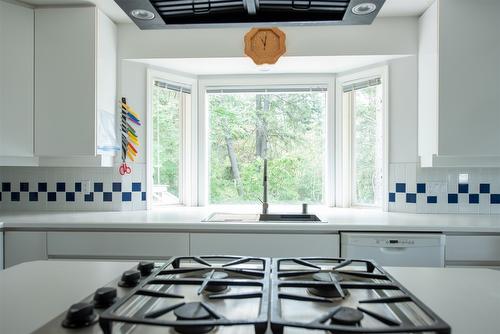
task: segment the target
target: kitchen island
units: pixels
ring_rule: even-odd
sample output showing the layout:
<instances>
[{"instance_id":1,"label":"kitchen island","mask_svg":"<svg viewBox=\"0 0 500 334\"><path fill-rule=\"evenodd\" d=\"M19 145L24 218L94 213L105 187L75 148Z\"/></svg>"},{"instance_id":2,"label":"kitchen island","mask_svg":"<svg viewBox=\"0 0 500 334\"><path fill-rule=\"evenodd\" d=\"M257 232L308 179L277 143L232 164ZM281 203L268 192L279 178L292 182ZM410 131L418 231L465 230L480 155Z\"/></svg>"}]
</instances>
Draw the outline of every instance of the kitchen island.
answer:
<instances>
[{"instance_id":1,"label":"kitchen island","mask_svg":"<svg viewBox=\"0 0 500 334\"><path fill-rule=\"evenodd\" d=\"M96 289L117 277L123 271L131 268L137 263L131 262L48 261L36 261L15 266L0 273L0 333L28 333L41 326L52 318L63 312L72 304L93 293ZM497 315L500 308L500 271L484 269L439 268L385 268L388 272L450 325L454 334L469 334L473 333L490 334L498 333L500 326L500 319ZM22 313L22 322L19 318Z\"/></svg>"}]
</instances>

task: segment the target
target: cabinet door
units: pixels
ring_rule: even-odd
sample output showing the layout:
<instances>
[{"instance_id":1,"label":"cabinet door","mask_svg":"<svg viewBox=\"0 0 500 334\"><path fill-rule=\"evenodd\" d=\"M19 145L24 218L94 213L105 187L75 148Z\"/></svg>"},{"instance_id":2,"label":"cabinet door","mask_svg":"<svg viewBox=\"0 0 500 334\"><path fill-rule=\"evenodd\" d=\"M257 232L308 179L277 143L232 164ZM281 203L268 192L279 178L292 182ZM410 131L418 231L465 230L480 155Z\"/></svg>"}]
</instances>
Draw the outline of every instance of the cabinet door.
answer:
<instances>
[{"instance_id":1,"label":"cabinet door","mask_svg":"<svg viewBox=\"0 0 500 334\"><path fill-rule=\"evenodd\" d=\"M39 260L47 260L46 243L46 232L15 231L7 231L4 233L5 269L20 263Z\"/></svg>"},{"instance_id":2,"label":"cabinet door","mask_svg":"<svg viewBox=\"0 0 500 334\"><path fill-rule=\"evenodd\" d=\"M39 156L65 157L76 156L94 156L96 149L96 27L96 7L74 8L40 8L35 10L35 54L35 153Z\"/></svg>"},{"instance_id":3,"label":"cabinet door","mask_svg":"<svg viewBox=\"0 0 500 334\"><path fill-rule=\"evenodd\" d=\"M188 233L158 233L112 232L48 232L47 241L48 258L96 258L119 259L163 259L173 256L184 256L189 254L189 238Z\"/></svg>"},{"instance_id":4,"label":"cabinet door","mask_svg":"<svg viewBox=\"0 0 500 334\"><path fill-rule=\"evenodd\" d=\"M339 236L336 234L284 234L216 233L190 233L190 255L212 255L216 254L229 255L237 255L271 257L312 256L318 256L339 257Z\"/></svg>"},{"instance_id":5,"label":"cabinet door","mask_svg":"<svg viewBox=\"0 0 500 334\"><path fill-rule=\"evenodd\" d=\"M6 2L0 0L0 157L33 157L33 82L34 68L33 64L34 54L34 14L32 9Z\"/></svg>"},{"instance_id":6,"label":"cabinet door","mask_svg":"<svg viewBox=\"0 0 500 334\"><path fill-rule=\"evenodd\" d=\"M2 232L0 232L0 270L3 270L4 266L4 233Z\"/></svg>"},{"instance_id":7,"label":"cabinet door","mask_svg":"<svg viewBox=\"0 0 500 334\"><path fill-rule=\"evenodd\" d=\"M445 258L447 266L459 265L468 266L500 266L500 235L460 235L448 235L446 238L446 245Z\"/></svg>"}]
</instances>

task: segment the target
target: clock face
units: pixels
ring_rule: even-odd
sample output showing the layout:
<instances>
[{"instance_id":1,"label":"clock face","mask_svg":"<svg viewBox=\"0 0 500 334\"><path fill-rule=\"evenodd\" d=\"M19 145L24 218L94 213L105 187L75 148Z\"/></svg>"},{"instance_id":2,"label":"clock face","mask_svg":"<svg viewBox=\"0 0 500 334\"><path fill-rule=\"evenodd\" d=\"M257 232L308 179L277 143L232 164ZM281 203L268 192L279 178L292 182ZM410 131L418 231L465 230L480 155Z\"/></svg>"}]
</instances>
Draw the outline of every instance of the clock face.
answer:
<instances>
[{"instance_id":1,"label":"clock face","mask_svg":"<svg viewBox=\"0 0 500 334\"><path fill-rule=\"evenodd\" d=\"M281 55L282 56L285 52L285 34L277 28L254 28L245 35L245 54L253 59L256 64L275 64Z\"/></svg>"},{"instance_id":2,"label":"clock face","mask_svg":"<svg viewBox=\"0 0 500 334\"><path fill-rule=\"evenodd\" d=\"M280 41L279 36L269 29L270 30L260 30L253 36L252 41L252 48L257 55L264 56L273 54L280 49Z\"/></svg>"}]
</instances>

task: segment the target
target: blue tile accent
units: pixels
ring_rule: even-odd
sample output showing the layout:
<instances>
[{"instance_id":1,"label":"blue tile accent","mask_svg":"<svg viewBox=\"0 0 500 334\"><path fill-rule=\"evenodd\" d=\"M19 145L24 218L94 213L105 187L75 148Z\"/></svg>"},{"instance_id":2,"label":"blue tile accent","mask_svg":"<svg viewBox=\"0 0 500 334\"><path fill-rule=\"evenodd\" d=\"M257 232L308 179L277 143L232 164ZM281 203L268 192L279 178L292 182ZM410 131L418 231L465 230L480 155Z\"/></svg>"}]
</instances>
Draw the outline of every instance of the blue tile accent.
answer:
<instances>
[{"instance_id":1,"label":"blue tile accent","mask_svg":"<svg viewBox=\"0 0 500 334\"><path fill-rule=\"evenodd\" d=\"M453 204L457 204L458 202L458 194L448 194L448 203Z\"/></svg>"},{"instance_id":2,"label":"blue tile accent","mask_svg":"<svg viewBox=\"0 0 500 334\"><path fill-rule=\"evenodd\" d=\"M113 182L112 185L112 191L115 192L121 192L122 190L122 183L120 182Z\"/></svg>"},{"instance_id":3,"label":"blue tile accent","mask_svg":"<svg viewBox=\"0 0 500 334\"><path fill-rule=\"evenodd\" d=\"M66 192L66 202L75 202L75 193L73 192Z\"/></svg>"},{"instance_id":4,"label":"blue tile accent","mask_svg":"<svg viewBox=\"0 0 500 334\"><path fill-rule=\"evenodd\" d=\"M57 193L55 192L48 192L47 195L47 201L51 202L55 202L57 199Z\"/></svg>"},{"instance_id":5,"label":"blue tile accent","mask_svg":"<svg viewBox=\"0 0 500 334\"><path fill-rule=\"evenodd\" d=\"M47 183L45 182L39 182L38 185L38 192L47 192Z\"/></svg>"},{"instance_id":6,"label":"blue tile accent","mask_svg":"<svg viewBox=\"0 0 500 334\"><path fill-rule=\"evenodd\" d=\"M130 202L132 199L132 193L130 192L123 192L122 195L122 201L125 202Z\"/></svg>"},{"instance_id":7,"label":"blue tile accent","mask_svg":"<svg viewBox=\"0 0 500 334\"><path fill-rule=\"evenodd\" d=\"M106 202L111 202L112 200L112 194L114 193L110 192L103 192L103 201Z\"/></svg>"},{"instance_id":8,"label":"blue tile accent","mask_svg":"<svg viewBox=\"0 0 500 334\"><path fill-rule=\"evenodd\" d=\"M91 193L85 194L84 197L84 201L87 202L93 202L94 200L94 194L92 191Z\"/></svg>"},{"instance_id":9,"label":"blue tile accent","mask_svg":"<svg viewBox=\"0 0 500 334\"><path fill-rule=\"evenodd\" d=\"M469 191L469 185L467 184L458 184L458 193L468 193Z\"/></svg>"},{"instance_id":10,"label":"blue tile accent","mask_svg":"<svg viewBox=\"0 0 500 334\"><path fill-rule=\"evenodd\" d=\"M480 186L480 193L490 193L490 184L481 183Z\"/></svg>"},{"instance_id":11,"label":"blue tile accent","mask_svg":"<svg viewBox=\"0 0 500 334\"><path fill-rule=\"evenodd\" d=\"M15 202L19 202L20 200L20 192L11 192L11 201Z\"/></svg>"},{"instance_id":12,"label":"blue tile accent","mask_svg":"<svg viewBox=\"0 0 500 334\"><path fill-rule=\"evenodd\" d=\"M388 201L391 202L395 202L396 200L396 194L391 192L389 193L389 197Z\"/></svg>"},{"instance_id":13,"label":"blue tile accent","mask_svg":"<svg viewBox=\"0 0 500 334\"><path fill-rule=\"evenodd\" d=\"M99 182L98 183L94 183L94 192L103 192L103 183Z\"/></svg>"},{"instance_id":14,"label":"blue tile accent","mask_svg":"<svg viewBox=\"0 0 500 334\"><path fill-rule=\"evenodd\" d=\"M479 194L469 194L469 203L472 204L479 204Z\"/></svg>"},{"instance_id":15,"label":"blue tile accent","mask_svg":"<svg viewBox=\"0 0 500 334\"><path fill-rule=\"evenodd\" d=\"M75 185L75 192L81 192L82 190L82 183L80 182L76 182Z\"/></svg>"},{"instance_id":16,"label":"blue tile accent","mask_svg":"<svg viewBox=\"0 0 500 334\"><path fill-rule=\"evenodd\" d=\"M409 203L416 203L416 194L414 193L407 193L406 196L406 202Z\"/></svg>"},{"instance_id":17,"label":"blue tile accent","mask_svg":"<svg viewBox=\"0 0 500 334\"><path fill-rule=\"evenodd\" d=\"M141 190L141 183L139 182L133 182L132 185L132 191L135 192L140 192Z\"/></svg>"},{"instance_id":18,"label":"blue tile accent","mask_svg":"<svg viewBox=\"0 0 500 334\"><path fill-rule=\"evenodd\" d=\"M21 182L20 185L20 191L23 192L29 192L29 183L25 182Z\"/></svg>"},{"instance_id":19,"label":"blue tile accent","mask_svg":"<svg viewBox=\"0 0 500 334\"><path fill-rule=\"evenodd\" d=\"M417 193L426 193L426 184L424 183L417 183Z\"/></svg>"},{"instance_id":20,"label":"blue tile accent","mask_svg":"<svg viewBox=\"0 0 500 334\"><path fill-rule=\"evenodd\" d=\"M146 193L147 192L142 192L141 195L141 199L142 201L146 201L147 198Z\"/></svg>"},{"instance_id":21,"label":"blue tile accent","mask_svg":"<svg viewBox=\"0 0 500 334\"><path fill-rule=\"evenodd\" d=\"M2 192L10 192L11 190L11 183L9 182L2 182Z\"/></svg>"},{"instance_id":22,"label":"blue tile accent","mask_svg":"<svg viewBox=\"0 0 500 334\"><path fill-rule=\"evenodd\" d=\"M500 194L491 194L490 197L490 203L493 204L500 204Z\"/></svg>"},{"instance_id":23,"label":"blue tile accent","mask_svg":"<svg viewBox=\"0 0 500 334\"><path fill-rule=\"evenodd\" d=\"M38 201L38 192L29 192L29 200L30 202L34 202Z\"/></svg>"},{"instance_id":24,"label":"blue tile accent","mask_svg":"<svg viewBox=\"0 0 500 334\"><path fill-rule=\"evenodd\" d=\"M65 192L66 190L66 183L64 182L57 182L56 185L56 191L59 192Z\"/></svg>"},{"instance_id":25,"label":"blue tile accent","mask_svg":"<svg viewBox=\"0 0 500 334\"><path fill-rule=\"evenodd\" d=\"M406 191L406 184L404 183L396 183L396 192L401 193L405 193Z\"/></svg>"},{"instance_id":26,"label":"blue tile accent","mask_svg":"<svg viewBox=\"0 0 500 334\"><path fill-rule=\"evenodd\" d=\"M432 204L433 204L437 203L437 196L427 196L427 203Z\"/></svg>"}]
</instances>

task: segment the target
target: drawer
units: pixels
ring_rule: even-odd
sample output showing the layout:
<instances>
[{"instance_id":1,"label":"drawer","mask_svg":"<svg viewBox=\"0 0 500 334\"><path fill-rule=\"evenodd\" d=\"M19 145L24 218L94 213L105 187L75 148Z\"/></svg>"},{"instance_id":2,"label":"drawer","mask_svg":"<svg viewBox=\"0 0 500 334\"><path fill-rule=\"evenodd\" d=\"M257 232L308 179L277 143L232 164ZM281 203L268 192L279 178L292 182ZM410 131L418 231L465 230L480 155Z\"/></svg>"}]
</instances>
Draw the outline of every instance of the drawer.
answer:
<instances>
[{"instance_id":1,"label":"drawer","mask_svg":"<svg viewBox=\"0 0 500 334\"><path fill-rule=\"evenodd\" d=\"M47 251L49 258L128 258L132 259L149 258L164 258L172 256L188 255L189 249L189 237L188 233L144 233L122 232L47 232Z\"/></svg>"},{"instance_id":2,"label":"drawer","mask_svg":"<svg viewBox=\"0 0 500 334\"><path fill-rule=\"evenodd\" d=\"M334 257L338 257L339 253L339 235L333 234L288 234L226 233L191 233L190 250L192 255L212 255L216 254L271 257L321 256Z\"/></svg>"},{"instance_id":3,"label":"drawer","mask_svg":"<svg viewBox=\"0 0 500 334\"><path fill-rule=\"evenodd\" d=\"M496 262L500 262L500 236L455 236L451 235L446 237L446 246L445 257L446 261L475 261Z\"/></svg>"}]
</instances>

